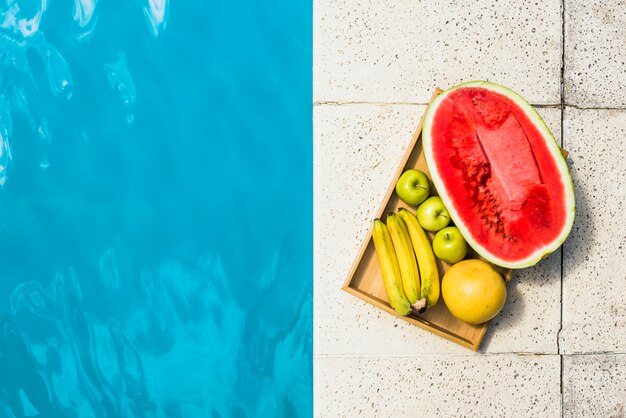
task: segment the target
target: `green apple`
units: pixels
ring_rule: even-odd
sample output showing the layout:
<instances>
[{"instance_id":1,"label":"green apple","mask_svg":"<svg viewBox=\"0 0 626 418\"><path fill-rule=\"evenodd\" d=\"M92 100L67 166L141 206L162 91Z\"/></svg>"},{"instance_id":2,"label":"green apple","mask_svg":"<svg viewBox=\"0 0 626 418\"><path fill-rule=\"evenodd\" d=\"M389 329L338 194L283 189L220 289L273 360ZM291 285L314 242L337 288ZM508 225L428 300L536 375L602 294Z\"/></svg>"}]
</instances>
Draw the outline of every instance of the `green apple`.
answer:
<instances>
[{"instance_id":1,"label":"green apple","mask_svg":"<svg viewBox=\"0 0 626 418\"><path fill-rule=\"evenodd\" d=\"M424 172L414 169L409 169L402 174L397 183L395 189L398 196L405 204L416 206L423 202L430 195L430 186L428 178Z\"/></svg>"},{"instance_id":2,"label":"green apple","mask_svg":"<svg viewBox=\"0 0 626 418\"><path fill-rule=\"evenodd\" d=\"M452 226L440 230L435 236L433 243L433 249L436 256L447 263L452 264L459 262L466 256L468 249L467 243L460 231L457 227Z\"/></svg>"},{"instance_id":3,"label":"green apple","mask_svg":"<svg viewBox=\"0 0 626 418\"><path fill-rule=\"evenodd\" d=\"M450 222L450 216L441 199L439 196L432 196L422 203L417 209L416 213L418 221L423 228L429 231L438 231L447 226Z\"/></svg>"}]
</instances>

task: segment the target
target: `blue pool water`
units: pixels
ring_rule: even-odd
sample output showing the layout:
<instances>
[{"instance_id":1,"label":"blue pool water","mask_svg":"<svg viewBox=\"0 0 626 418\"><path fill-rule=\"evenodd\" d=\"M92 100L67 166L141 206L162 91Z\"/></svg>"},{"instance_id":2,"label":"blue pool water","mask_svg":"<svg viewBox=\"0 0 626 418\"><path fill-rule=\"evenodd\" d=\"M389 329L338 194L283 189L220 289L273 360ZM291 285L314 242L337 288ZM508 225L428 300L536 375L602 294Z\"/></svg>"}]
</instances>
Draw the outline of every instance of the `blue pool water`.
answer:
<instances>
[{"instance_id":1,"label":"blue pool water","mask_svg":"<svg viewBox=\"0 0 626 418\"><path fill-rule=\"evenodd\" d=\"M0 417L304 417L312 415L312 272L311 3L285 0L174 1L162 0L0 0L0 363Z\"/></svg>"}]
</instances>

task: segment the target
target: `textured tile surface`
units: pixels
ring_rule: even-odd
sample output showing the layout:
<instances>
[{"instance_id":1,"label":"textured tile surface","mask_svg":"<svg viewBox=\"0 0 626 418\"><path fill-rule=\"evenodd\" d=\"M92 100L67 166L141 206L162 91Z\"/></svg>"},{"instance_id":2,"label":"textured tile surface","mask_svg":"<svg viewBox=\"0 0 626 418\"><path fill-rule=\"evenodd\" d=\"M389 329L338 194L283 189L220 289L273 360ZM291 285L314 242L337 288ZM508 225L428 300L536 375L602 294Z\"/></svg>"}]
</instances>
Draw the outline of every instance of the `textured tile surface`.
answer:
<instances>
[{"instance_id":1,"label":"textured tile surface","mask_svg":"<svg viewBox=\"0 0 626 418\"><path fill-rule=\"evenodd\" d=\"M326 417L406 417L410 416L431 417L541 417L549 418L560 416L560 360L558 355L538 356L496 355L481 356L477 355L471 357L459 356L367 359L361 358L317 358L315 364L315 416Z\"/></svg>"},{"instance_id":2,"label":"textured tile surface","mask_svg":"<svg viewBox=\"0 0 626 418\"><path fill-rule=\"evenodd\" d=\"M467 1L451 3L439 0L423 2L404 0L391 2L351 0L315 0L314 5L314 97L315 101L427 102L434 86L445 88L460 82L476 79L485 79L511 87L532 103L541 104L560 104L560 77L562 53L561 3L557 0L535 2L530 8L528 2L521 0L511 0L503 2Z\"/></svg>"},{"instance_id":3,"label":"textured tile surface","mask_svg":"<svg viewBox=\"0 0 626 418\"><path fill-rule=\"evenodd\" d=\"M342 291L341 287L396 171L423 110L424 106L400 105L391 106L357 105L329 106L316 106L314 111L315 149L315 176L314 180L315 196L315 287L315 347L315 354L368 355L400 355L428 353L452 353L472 355L470 351L392 316ZM483 350L490 352L526 352L557 353L557 335L560 325L560 253L556 252L533 268L518 272L510 285L507 306L494 321L484 343ZM560 137L560 109L542 108L540 112L556 137Z\"/></svg>"},{"instance_id":4,"label":"textured tile surface","mask_svg":"<svg viewBox=\"0 0 626 418\"><path fill-rule=\"evenodd\" d=\"M563 397L563 416L572 418L583 417L602 417L621 418L626 416L626 355L589 355L579 356L564 356L563 381L564 390Z\"/></svg>"},{"instance_id":5,"label":"textured tile surface","mask_svg":"<svg viewBox=\"0 0 626 418\"><path fill-rule=\"evenodd\" d=\"M622 0L567 0L565 6L566 15L565 20L565 98L567 103L590 107L626 107L626 3Z\"/></svg>"},{"instance_id":6,"label":"textured tile surface","mask_svg":"<svg viewBox=\"0 0 626 418\"><path fill-rule=\"evenodd\" d=\"M626 200L626 184L623 179L624 171L624 154L626 150L626 111L602 110L581 110L567 107L564 120L564 147L570 151L570 167L576 193L577 209L573 230L564 247L563 322L561 349L565 353L609 351L626 352L626 226L624 215Z\"/></svg>"}]
</instances>

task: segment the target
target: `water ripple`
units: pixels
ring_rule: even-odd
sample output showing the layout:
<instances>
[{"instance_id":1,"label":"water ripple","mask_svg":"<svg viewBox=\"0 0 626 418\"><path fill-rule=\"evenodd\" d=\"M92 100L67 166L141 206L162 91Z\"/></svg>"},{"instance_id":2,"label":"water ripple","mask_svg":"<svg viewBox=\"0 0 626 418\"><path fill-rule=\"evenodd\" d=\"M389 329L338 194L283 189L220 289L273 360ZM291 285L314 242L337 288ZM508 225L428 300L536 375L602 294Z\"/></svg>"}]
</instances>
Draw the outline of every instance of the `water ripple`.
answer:
<instances>
[{"instance_id":1,"label":"water ripple","mask_svg":"<svg viewBox=\"0 0 626 418\"><path fill-rule=\"evenodd\" d=\"M59 51L48 42L43 41L33 46L36 50L44 63L50 89L55 97L61 96L69 100L72 95L73 80L67 63Z\"/></svg>"},{"instance_id":2,"label":"water ripple","mask_svg":"<svg viewBox=\"0 0 626 418\"><path fill-rule=\"evenodd\" d=\"M11 148L10 150L9 138L12 133L12 120L9 112L9 108L4 96L0 95L0 186L3 186L6 182L8 174L8 168L12 161Z\"/></svg>"},{"instance_id":3,"label":"water ripple","mask_svg":"<svg viewBox=\"0 0 626 418\"><path fill-rule=\"evenodd\" d=\"M96 0L75 0L73 7L73 18L76 26L75 30L77 39L79 40L87 38L93 33L96 25L97 17L95 12L97 3Z\"/></svg>"},{"instance_id":4,"label":"water ripple","mask_svg":"<svg viewBox=\"0 0 626 418\"><path fill-rule=\"evenodd\" d=\"M143 291L123 315L130 320L98 318L89 307L93 304L93 295L86 299L79 276L74 269L58 273L47 288L36 282L20 284L11 295L11 316L2 320L3 333L0 339L0 391L9 390L5 408L18 415L36 411L43 416L74 416L67 411L74 410L77 416L230 416L254 407L250 402L259 402L260 416L272 416L288 407L284 402L297 404L299 397L305 395L293 391L305 385L306 376L299 374L296 365L306 360L306 342L294 330L303 328L309 321L310 306L302 306L304 295L297 297L284 312L284 327L273 326L260 333L250 324L259 321L269 326L269 313L262 307L255 319L247 318L244 310L231 295L227 272L219 256L207 253L190 266L173 257L163 260L155 273L145 268L135 284L119 281L120 291L127 293L138 284ZM243 403L234 394L243 389L238 376L241 364L248 364L257 376L256 396ZM261 274L274 278L265 283L275 282L282 263L274 258ZM108 249L100 259L101 267L115 264L113 250ZM257 297L261 300L276 296L277 287L270 284ZM248 332L256 343L252 346L242 345L242 336ZM206 399L212 399L211 410L205 411ZM17 383L1 376L19 376Z\"/></svg>"},{"instance_id":5,"label":"water ripple","mask_svg":"<svg viewBox=\"0 0 626 418\"><path fill-rule=\"evenodd\" d=\"M21 2L13 0L4 0L5 6L0 12L0 20L1 18L0 28L11 34L20 40L32 36L38 32L40 23L43 15L46 10L47 0L34 0ZM32 13L29 17L28 12Z\"/></svg>"},{"instance_id":6,"label":"water ripple","mask_svg":"<svg viewBox=\"0 0 626 418\"><path fill-rule=\"evenodd\" d=\"M60 51L48 41L39 28L47 6L47 0L29 1L4 0L4 6L0 8L0 187L7 182L9 168L13 162L10 144L12 133L12 116L19 115L23 116L29 128L39 139L40 154L38 164L41 169L47 169L50 164L48 152L48 146L50 142L50 131L46 117L35 117L28 97L34 97L38 99L40 95L37 80L44 80L53 96L69 100L73 92L73 78L68 65Z\"/></svg>"},{"instance_id":7,"label":"water ripple","mask_svg":"<svg viewBox=\"0 0 626 418\"><path fill-rule=\"evenodd\" d=\"M119 104L121 105L129 125L134 121L133 108L136 101L136 89L130 71L129 71L126 57L124 53L120 52L116 61L105 65L106 76L110 87Z\"/></svg>"},{"instance_id":8,"label":"water ripple","mask_svg":"<svg viewBox=\"0 0 626 418\"><path fill-rule=\"evenodd\" d=\"M150 26L153 36L157 36L165 29L169 16L169 4L168 0L146 0L148 4L143 7L144 15Z\"/></svg>"}]
</instances>

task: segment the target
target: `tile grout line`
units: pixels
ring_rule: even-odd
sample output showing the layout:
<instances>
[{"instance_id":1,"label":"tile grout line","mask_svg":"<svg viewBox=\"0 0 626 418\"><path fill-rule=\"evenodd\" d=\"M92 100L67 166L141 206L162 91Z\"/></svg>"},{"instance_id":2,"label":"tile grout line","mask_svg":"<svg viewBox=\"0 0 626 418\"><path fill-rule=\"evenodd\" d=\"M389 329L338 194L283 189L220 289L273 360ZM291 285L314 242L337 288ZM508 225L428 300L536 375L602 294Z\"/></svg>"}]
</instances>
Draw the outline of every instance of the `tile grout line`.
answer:
<instances>
[{"instance_id":1,"label":"tile grout line","mask_svg":"<svg viewBox=\"0 0 626 418\"><path fill-rule=\"evenodd\" d=\"M557 335L557 352L559 356L560 364L560 389L561 417L565 417L564 404L564 357L562 353L560 344L563 327L563 291L564 269L564 246L562 246L560 253L560 326ZM566 0L561 0L561 23L562 35L561 44L562 48L560 82L560 95L561 101L560 105L561 121L561 136L560 140L562 149L564 144L564 124L565 102L565 83L564 79L565 67L565 38L566 34L565 27L565 4Z\"/></svg>"},{"instance_id":2,"label":"tile grout line","mask_svg":"<svg viewBox=\"0 0 626 418\"><path fill-rule=\"evenodd\" d=\"M616 107L608 106L604 107L600 106L583 106L570 103L565 103L565 101L563 101L562 106L565 107L570 107L579 110L589 110L612 111L626 111L626 107Z\"/></svg>"},{"instance_id":3,"label":"tile grout line","mask_svg":"<svg viewBox=\"0 0 626 418\"><path fill-rule=\"evenodd\" d=\"M313 101L313 107L326 106L350 106L361 105L384 106L427 106L428 102L393 101L356 101L344 100L346 101L338 100L322 100L322 101ZM538 108L549 108L560 109L562 103L532 103L531 106Z\"/></svg>"},{"instance_id":4,"label":"tile grout line","mask_svg":"<svg viewBox=\"0 0 626 418\"><path fill-rule=\"evenodd\" d=\"M389 101L390 102L374 101L313 101L313 107L332 106L357 106L361 105L380 106L427 106L429 103L415 102ZM604 106L584 106L571 103L565 103L562 89L565 88L561 84L561 102L556 104L531 104L534 108L543 109L561 109L566 107L570 107L579 110L621 111L626 111L626 107ZM561 68L561 78L563 79L564 68Z\"/></svg>"},{"instance_id":5,"label":"tile grout line","mask_svg":"<svg viewBox=\"0 0 626 418\"><path fill-rule=\"evenodd\" d=\"M430 353L405 355L397 354L334 354L326 353L313 355L313 359L338 359L361 360L367 361L371 360L390 359L407 359L430 358L443 360L450 359L476 358L477 357L483 358L496 357L554 357L558 356L562 358L566 356L569 357L584 357L605 356L626 357L626 352L603 351L583 352L573 352L565 354L558 354L551 352L512 352L505 351L489 353L452 354Z\"/></svg>"}]
</instances>

